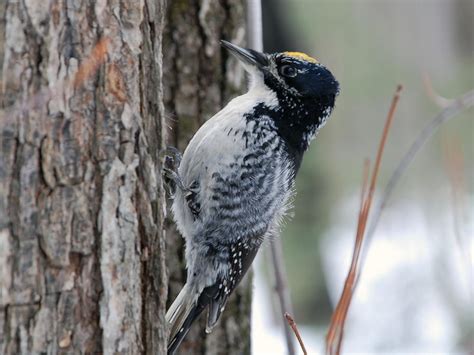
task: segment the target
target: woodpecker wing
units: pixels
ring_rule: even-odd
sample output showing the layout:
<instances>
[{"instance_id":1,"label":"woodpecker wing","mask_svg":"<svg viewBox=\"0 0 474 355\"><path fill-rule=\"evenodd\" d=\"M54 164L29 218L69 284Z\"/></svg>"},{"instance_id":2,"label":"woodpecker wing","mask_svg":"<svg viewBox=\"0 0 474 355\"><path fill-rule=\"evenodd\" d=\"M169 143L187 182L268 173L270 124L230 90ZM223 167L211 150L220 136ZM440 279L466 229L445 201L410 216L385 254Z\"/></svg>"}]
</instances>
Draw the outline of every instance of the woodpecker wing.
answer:
<instances>
[{"instance_id":1,"label":"woodpecker wing","mask_svg":"<svg viewBox=\"0 0 474 355\"><path fill-rule=\"evenodd\" d=\"M270 159L269 155L276 153L270 149L281 149L272 138L260 142L263 146L252 146L246 151L245 146L241 147L240 151L232 156L232 161L228 158L213 165L209 164L199 172L205 178L198 179L197 175L192 178L199 181L200 188L196 193L195 199L201 207L199 214L194 222L196 227L195 234L189 244L205 248L201 258L187 257L188 265L188 279L203 279L202 275L215 275L204 280L206 285L199 297L198 308L209 306L207 332L213 328L225 306L228 298L248 270L265 236L277 226L290 190L288 169L284 161ZM194 213L188 204L189 213Z\"/></svg>"},{"instance_id":2,"label":"woodpecker wing","mask_svg":"<svg viewBox=\"0 0 474 355\"><path fill-rule=\"evenodd\" d=\"M250 267L257 253L258 249L254 248L251 249L243 244L231 249L231 267L229 273L226 277L219 277L214 285L207 288L204 291L211 296L209 299L209 308L206 331L210 332L217 322L226 305L227 300L230 295L238 285Z\"/></svg>"},{"instance_id":3,"label":"woodpecker wing","mask_svg":"<svg viewBox=\"0 0 474 355\"><path fill-rule=\"evenodd\" d=\"M192 323L205 308L209 309L207 327L209 332L216 323L230 295L248 270L265 236L274 234L292 193L294 166L288 158L286 150L269 116L256 112L255 101L271 104L268 97L255 97L268 94L264 92L253 92L235 99L220 112L204 124L192 139L185 151L179 170L184 186L192 186L192 195L178 189L174 197L173 212L178 228L186 240L187 284L188 294L180 300L183 306L173 305L170 310L183 310L179 317L169 317L180 321L171 325L170 350L176 349L188 331ZM247 119L245 115L253 113L252 119Z\"/></svg>"}]
</instances>

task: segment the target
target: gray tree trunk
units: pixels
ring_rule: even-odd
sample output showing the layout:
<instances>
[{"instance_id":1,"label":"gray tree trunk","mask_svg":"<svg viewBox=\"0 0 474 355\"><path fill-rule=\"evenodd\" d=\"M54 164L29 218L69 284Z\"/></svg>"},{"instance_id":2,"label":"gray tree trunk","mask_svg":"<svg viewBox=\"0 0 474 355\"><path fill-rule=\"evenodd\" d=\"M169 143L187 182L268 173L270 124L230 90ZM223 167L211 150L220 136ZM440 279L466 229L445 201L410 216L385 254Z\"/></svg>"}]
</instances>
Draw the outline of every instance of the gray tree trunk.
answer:
<instances>
[{"instance_id":1,"label":"gray tree trunk","mask_svg":"<svg viewBox=\"0 0 474 355\"><path fill-rule=\"evenodd\" d=\"M163 198L158 166L158 154L163 141L164 111L161 80L161 37L165 11L163 1L64 1L11 0L5 6L4 55L2 85L0 176L0 353L8 354L101 352L106 353L164 353L165 333L164 319L167 290L166 279L164 237L162 232ZM106 53L95 46L101 38L109 39Z\"/></svg>"},{"instance_id":2,"label":"gray tree trunk","mask_svg":"<svg viewBox=\"0 0 474 355\"><path fill-rule=\"evenodd\" d=\"M165 104L169 129L168 144L177 147L183 151L193 134L203 122L221 109L230 99L243 91L246 83L243 70L239 65L220 45L219 40L225 39L241 45L245 45L245 15L244 0L209 0L207 1L173 1L169 3L164 38L164 76ZM250 344L251 277L246 277L238 289L231 298L218 324L211 334L205 334L205 314L192 328L180 348L180 354L250 354ZM182 287L186 278L183 243L172 223L168 220L167 241L167 263L169 270L169 294L168 305L172 302Z\"/></svg>"},{"instance_id":3,"label":"gray tree trunk","mask_svg":"<svg viewBox=\"0 0 474 355\"><path fill-rule=\"evenodd\" d=\"M164 233L165 200L160 178L159 151L164 146L165 126L172 128L168 143L183 149L195 130L244 86L243 74L219 47L219 39L226 38L241 44L245 35L243 0L169 1L167 10L164 0L142 0L138 1L14 0L0 3L3 21L0 27L0 55L3 60L0 123L0 353L137 353L164 354L166 331L164 316L168 290L172 302L185 278L182 241L167 221L168 237ZM250 352L250 281L248 277L230 301L219 327L209 336L204 336L203 323L196 324L183 346L183 353L238 354ZM170 271L170 283L168 288L166 265Z\"/></svg>"}]
</instances>

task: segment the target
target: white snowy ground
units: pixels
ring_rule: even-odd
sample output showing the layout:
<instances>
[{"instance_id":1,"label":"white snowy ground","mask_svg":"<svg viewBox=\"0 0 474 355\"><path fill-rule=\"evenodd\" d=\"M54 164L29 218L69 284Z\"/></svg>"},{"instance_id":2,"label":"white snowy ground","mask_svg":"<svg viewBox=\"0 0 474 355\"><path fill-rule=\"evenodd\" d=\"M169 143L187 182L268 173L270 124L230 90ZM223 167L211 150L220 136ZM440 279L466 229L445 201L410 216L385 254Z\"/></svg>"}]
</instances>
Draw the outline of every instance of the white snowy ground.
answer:
<instances>
[{"instance_id":1,"label":"white snowy ground","mask_svg":"<svg viewBox=\"0 0 474 355\"><path fill-rule=\"evenodd\" d=\"M446 221L436 221L430 225L419 207L412 203L395 211L387 210L371 244L362 275L348 316L342 353L379 354L461 354L458 343L463 324L474 321L473 288L473 274L474 236L470 225L468 237L461 245L455 239L451 218L446 215ZM345 225L335 224L322 241L324 253L324 269L331 299L335 304L341 292L352 252L356 219L352 212L358 209L355 200L341 207L335 221L349 221ZM261 268L256 267L255 282L252 326L252 354L287 354L281 324L275 322L270 302L271 296L268 282L264 281ZM324 337L326 329L320 329L298 325L310 355L324 353ZM301 270L308 273L307 277L311 277L311 270ZM433 224L437 226L437 230L432 229Z\"/></svg>"}]
</instances>

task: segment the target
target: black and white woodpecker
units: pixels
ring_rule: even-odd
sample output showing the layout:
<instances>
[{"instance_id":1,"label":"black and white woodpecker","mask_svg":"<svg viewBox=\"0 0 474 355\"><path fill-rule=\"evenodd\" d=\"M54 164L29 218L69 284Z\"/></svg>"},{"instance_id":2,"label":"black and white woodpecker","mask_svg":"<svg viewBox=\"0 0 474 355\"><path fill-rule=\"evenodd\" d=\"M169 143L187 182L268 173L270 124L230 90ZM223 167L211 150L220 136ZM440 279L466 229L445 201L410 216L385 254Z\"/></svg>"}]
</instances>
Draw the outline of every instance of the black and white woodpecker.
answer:
<instances>
[{"instance_id":1,"label":"black and white woodpecker","mask_svg":"<svg viewBox=\"0 0 474 355\"><path fill-rule=\"evenodd\" d=\"M222 45L240 61L250 76L250 87L247 93L232 100L219 112L202 125L191 140L184 153L176 171L167 171L178 187L174 191L172 210L178 228L186 242L187 282L166 314L170 332L168 353L173 354L188 332L194 320L207 308L207 332L211 331L224 309L228 298L246 273L264 239L278 234L280 223L285 214L294 191L294 181L304 153L312 140L331 114L340 87L332 73L315 59L301 52L287 52L267 54L239 47L223 40Z\"/></svg>"}]
</instances>

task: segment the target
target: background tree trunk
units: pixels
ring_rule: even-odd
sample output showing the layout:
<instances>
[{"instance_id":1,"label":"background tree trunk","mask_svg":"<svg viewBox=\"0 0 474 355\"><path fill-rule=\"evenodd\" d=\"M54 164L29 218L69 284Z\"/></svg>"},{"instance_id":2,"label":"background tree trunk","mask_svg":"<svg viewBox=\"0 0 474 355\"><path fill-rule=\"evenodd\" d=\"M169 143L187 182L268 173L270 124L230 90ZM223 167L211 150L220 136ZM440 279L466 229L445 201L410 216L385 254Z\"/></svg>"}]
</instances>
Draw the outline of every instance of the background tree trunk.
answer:
<instances>
[{"instance_id":1,"label":"background tree trunk","mask_svg":"<svg viewBox=\"0 0 474 355\"><path fill-rule=\"evenodd\" d=\"M177 147L183 151L195 131L209 118L217 112L233 97L243 92L246 83L243 68L220 46L219 39L226 39L236 44L245 45L245 15L244 0L209 0L205 1L174 1L169 3L164 38L164 78L165 104L169 129L168 144ZM250 344L251 277L246 277L238 289L231 298L218 324L211 334L205 334L205 315L192 328L180 348L180 354L250 354ZM168 305L174 300L184 283L186 276L184 257L183 240L176 231L172 222L167 222L167 263L169 271L169 292Z\"/></svg>"},{"instance_id":2,"label":"background tree trunk","mask_svg":"<svg viewBox=\"0 0 474 355\"><path fill-rule=\"evenodd\" d=\"M245 32L243 0L171 1L165 10L165 0L114 1L24 0L1 2L0 56L3 60L0 131L0 354L82 352L165 353L164 315L168 289L165 261L165 234L163 230L165 200L160 178L159 151L164 146L165 106L168 111L169 143L183 150L195 130L244 87L244 73L219 45L221 37L243 45ZM250 352L250 278L246 278L236 294L232 297L219 325L211 335L204 336L204 321L194 327L182 347L183 353L238 354ZM167 256L170 273L170 302L174 299L185 279L182 241L168 220Z\"/></svg>"},{"instance_id":3,"label":"background tree trunk","mask_svg":"<svg viewBox=\"0 0 474 355\"><path fill-rule=\"evenodd\" d=\"M158 153L162 146L164 114L161 79L161 37L164 20L164 1L108 1L22 0L8 2L5 8L4 56L2 84L0 179L0 353L8 354L101 352L106 353L164 353L166 284L164 237L162 232L163 198L158 167Z\"/></svg>"}]
</instances>

